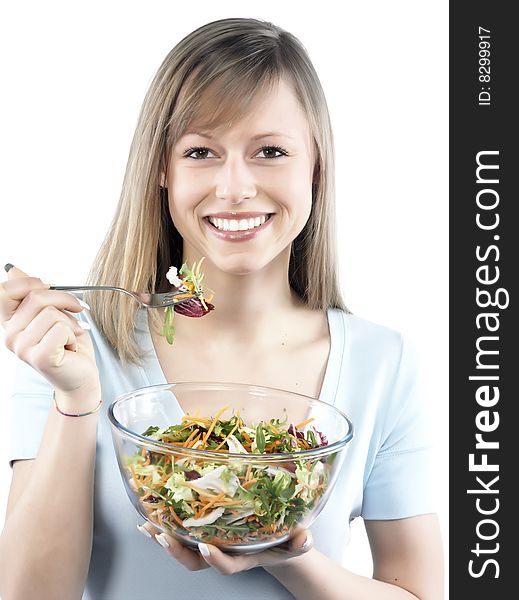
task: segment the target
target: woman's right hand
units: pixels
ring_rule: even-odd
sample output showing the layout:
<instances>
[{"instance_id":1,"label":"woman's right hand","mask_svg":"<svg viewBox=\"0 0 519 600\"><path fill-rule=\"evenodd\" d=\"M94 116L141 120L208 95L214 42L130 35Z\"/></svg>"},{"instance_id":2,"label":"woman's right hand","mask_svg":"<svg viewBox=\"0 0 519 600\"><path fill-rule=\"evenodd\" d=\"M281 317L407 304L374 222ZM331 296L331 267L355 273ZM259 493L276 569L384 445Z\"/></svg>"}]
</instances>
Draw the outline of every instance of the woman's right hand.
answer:
<instances>
[{"instance_id":1,"label":"woman's right hand","mask_svg":"<svg viewBox=\"0 0 519 600\"><path fill-rule=\"evenodd\" d=\"M5 345L22 360L33 367L57 389L68 395L76 395L76 392L91 392L100 389L99 378L92 342L89 333L81 328L76 319L64 311L75 313L81 312L83 308L77 299L70 293L52 290L38 278L31 277L16 267L11 267L7 275L8 279L0 284L0 321L5 330Z\"/></svg>"}]
</instances>

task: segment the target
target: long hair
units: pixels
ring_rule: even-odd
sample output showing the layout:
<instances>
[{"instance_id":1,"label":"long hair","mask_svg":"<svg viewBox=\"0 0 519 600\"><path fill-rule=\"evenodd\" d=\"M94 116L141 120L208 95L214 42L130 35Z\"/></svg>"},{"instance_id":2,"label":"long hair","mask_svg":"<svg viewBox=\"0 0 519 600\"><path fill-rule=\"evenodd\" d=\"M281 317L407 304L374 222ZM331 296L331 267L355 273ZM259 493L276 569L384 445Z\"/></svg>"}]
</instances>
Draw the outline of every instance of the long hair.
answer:
<instances>
[{"instance_id":1,"label":"long hair","mask_svg":"<svg viewBox=\"0 0 519 600\"><path fill-rule=\"evenodd\" d=\"M341 298L337 269L335 226L335 188L333 135L326 101L320 82L306 50L296 37L272 23L249 18L229 18L208 23L189 34L170 51L155 74L144 99L131 145L120 197L111 225L94 261L87 279L89 284L110 284L141 291L165 291L169 289L165 275L170 265L181 266L183 242L169 215L167 191L160 186L161 173L167 174L170 152L177 141L192 123L208 128L237 120L246 113L257 94L272 87L283 77L289 81L308 120L313 139L315 159L311 214L305 226L292 245L289 267L289 284L309 307L316 309L339 308L348 312ZM86 294L98 326L123 362L139 362L143 357L133 335L135 317L138 307L132 299L122 293ZM152 322L158 326L158 315L153 315Z\"/></svg>"}]
</instances>

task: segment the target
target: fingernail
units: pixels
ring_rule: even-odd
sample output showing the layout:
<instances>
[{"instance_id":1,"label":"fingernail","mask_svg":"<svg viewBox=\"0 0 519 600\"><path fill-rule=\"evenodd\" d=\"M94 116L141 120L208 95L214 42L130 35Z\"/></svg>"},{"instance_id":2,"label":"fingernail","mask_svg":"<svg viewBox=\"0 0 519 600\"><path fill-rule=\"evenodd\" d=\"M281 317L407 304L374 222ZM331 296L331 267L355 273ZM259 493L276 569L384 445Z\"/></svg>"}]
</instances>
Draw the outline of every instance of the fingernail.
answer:
<instances>
[{"instance_id":1,"label":"fingernail","mask_svg":"<svg viewBox=\"0 0 519 600\"><path fill-rule=\"evenodd\" d=\"M198 543L198 548L200 552L203 557L210 557L210 550L208 546L204 543Z\"/></svg>"},{"instance_id":2,"label":"fingernail","mask_svg":"<svg viewBox=\"0 0 519 600\"><path fill-rule=\"evenodd\" d=\"M313 537L311 533L312 532L308 532L307 537L304 543L301 547L302 552L303 551L307 551L313 544Z\"/></svg>"},{"instance_id":3,"label":"fingernail","mask_svg":"<svg viewBox=\"0 0 519 600\"><path fill-rule=\"evenodd\" d=\"M6 263L8 264L5 264L4 268L6 272L9 272L10 269L14 267L14 265L10 263Z\"/></svg>"},{"instance_id":4,"label":"fingernail","mask_svg":"<svg viewBox=\"0 0 519 600\"><path fill-rule=\"evenodd\" d=\"M86 309L91 310L90 307L87 303L80 299L77 299L79 303L82 307Z\"/></svg>"},{"instance_id":5,"label":"fingernail","mask_svg":"<svg viewBox=\"0 0 519 600\"><path fill-rule=\"evenodd\" d=\"M159 544L165 548L169 548L169 544L166 538L164 533L160 533L162 534L156 534L155 537Z\"/></svg>"},{"instance_id":6,"label":"fingernail","mask_svg":"<svg viewBox=\"0 0 519 600\"><path fill-rule=\"evenodd\" d=\"M137 525L137 529L147 537L150 538L152 538L152 536L149 531L148 531L141 525Z\"/></svg>"},{"instance_id":7,"label":"fingernail","mask_svg":"<svg viewBox=\"0 0 519 600\"><path fill-rule=\"evenodd\" d=\"M91 330L91 326L89 323L82 321L78 320L77 322L80 327L84 330Z\"/></svg>"}]
</instances>

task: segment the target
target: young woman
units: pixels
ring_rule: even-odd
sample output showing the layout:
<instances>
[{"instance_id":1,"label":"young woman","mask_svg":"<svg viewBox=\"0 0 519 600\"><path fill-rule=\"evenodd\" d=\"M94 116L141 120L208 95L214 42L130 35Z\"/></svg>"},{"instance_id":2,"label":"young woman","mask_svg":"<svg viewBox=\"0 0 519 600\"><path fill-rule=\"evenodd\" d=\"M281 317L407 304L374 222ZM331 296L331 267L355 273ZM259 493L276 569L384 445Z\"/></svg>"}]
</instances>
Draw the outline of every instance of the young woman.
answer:
<instances>
[{"instance_id":1,"label":"young woman","mask_svg":"<svg viewBox=\"0 0 519 600\"><path fill-rule=\"evenodd\" d=\"M7 347L19 357L12 407L12 481L5 527L0 538L0 591L4 600L29 597L133 600L189 597L322 600L407 599L436 600L442 598L442 552L428 466L431 452L410 350L397 332L352 316L340 297L334 253L334 169L332 135L325 99L317 76L303 47L295 37L272 24L252 19L225 19L200 27L175 46L160 67L145 98L131 149L120 201L110 229L93 265L88 284L113 284L133 290L168 291L167 269L204 257L205 279L216 292L214 311L199 319L175 316L176 334L172 347L160 334L164 312L148 312L123 295L89 294L85 303L7 264L8 278L0 285L0 310ZM141 525L120 480L105 411L109 400L136 387L179 380L253 383L295 391L335 404L350 416L356 432L332 497L310 530L299 533L283 550L232 557L207 544L195 552L147 524ZM343 560L351 519L364 518L374 561L373 579L350 573ZM75 419L62 413L86 415Z\"/></svg>"}]
</instances>

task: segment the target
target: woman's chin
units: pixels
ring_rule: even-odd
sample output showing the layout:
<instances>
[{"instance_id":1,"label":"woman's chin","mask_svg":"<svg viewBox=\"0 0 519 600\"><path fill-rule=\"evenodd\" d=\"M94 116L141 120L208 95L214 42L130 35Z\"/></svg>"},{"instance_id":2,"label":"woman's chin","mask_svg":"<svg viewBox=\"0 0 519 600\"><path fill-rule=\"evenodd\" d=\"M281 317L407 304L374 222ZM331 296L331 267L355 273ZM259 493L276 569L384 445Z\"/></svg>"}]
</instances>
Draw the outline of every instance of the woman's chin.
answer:
<instances>
[{"instance_id":1,"label":"woman's chin","mask_svg":"<svg viewBox=\"0 0 519 600\"><path fill-rule=\"evenodd\" d=\"M266 263L264 256L261 259L257 256L243 256L223 257L219 260L215 260L213 261L218 270L229 275L242 276L251 275L260 271L265 267Z\"/></svg>"}]
</instances>

